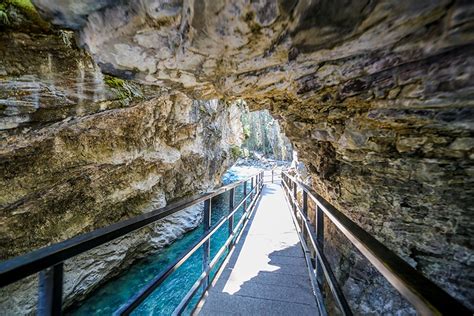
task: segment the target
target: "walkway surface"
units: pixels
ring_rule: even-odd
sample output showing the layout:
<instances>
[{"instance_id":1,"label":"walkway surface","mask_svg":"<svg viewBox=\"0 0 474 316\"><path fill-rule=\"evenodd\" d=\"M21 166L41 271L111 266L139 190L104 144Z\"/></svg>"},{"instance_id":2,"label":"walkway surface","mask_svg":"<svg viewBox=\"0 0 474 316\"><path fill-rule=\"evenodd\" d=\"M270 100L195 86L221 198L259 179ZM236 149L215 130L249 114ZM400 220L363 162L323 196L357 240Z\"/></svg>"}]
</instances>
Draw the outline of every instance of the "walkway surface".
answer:
<instances>
[{"instance_id":1,"label":"walkway surface","mask_svg":"<svg viewBox=\"0 0 474 316\"><path fill-rule=\"evenodd\" d=\"M230 259L204 303L198 311L200 315L318 315L316 301L313 294L303 253L281 186L276 184L266 184L262 192L262 196L256 210L247 226Z\"/></svg>"}]
</instances>

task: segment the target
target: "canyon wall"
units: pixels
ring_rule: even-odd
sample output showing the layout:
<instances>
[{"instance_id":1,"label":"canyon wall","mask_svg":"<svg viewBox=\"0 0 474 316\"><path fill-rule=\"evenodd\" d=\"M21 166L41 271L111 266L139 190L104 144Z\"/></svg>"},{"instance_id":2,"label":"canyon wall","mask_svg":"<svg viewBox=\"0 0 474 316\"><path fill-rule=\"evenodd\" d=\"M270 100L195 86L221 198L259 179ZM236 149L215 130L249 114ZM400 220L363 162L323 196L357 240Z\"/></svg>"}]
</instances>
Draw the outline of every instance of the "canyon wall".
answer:
<instances>
[{"instance_id":1,"label":"canyon wall","mask_svg":"<svg viewBox=\"0 0 474 316\"><path fill-rule=\"evenodd\" d=\"M150 85L166 86L196 98L245 99L252 109L269 109L281 122L284 130L312 174L314 189L426 276L469 307L474 308L473 286L474 182L474 112L473 108L474 24L474 3L470 1L431 0L327 1L154 1L32 0L43 16L54 24L75 30L79 44L87 49L104 72ZM341 256L332 256L339 280L357 313L393 313L397 308L390 295L383 296L385 284L366 305L357 302L372 295L361 290L380 283L373 275L359 272L367 265L343 248Z\"/></svg>"},{"instance_id":2,"label":"canyon wall","mask_svg":"<svg viewBox=\"0 0 474 316\"><path fill-rule=\"evenodd\" d=\"M88 53L76 47L72 31L53 29L44 20L39 24L19 8L12 5L5 8L10 21L0 31L0 172L0 260L4 260L143 213L161 207L179 199L208 191L218 185L223 174L235 161L231 148L240 145L243 138L240 120L241 108L235 104L215 99L200 101L164 87L148 86L110 76L104 76ZM83 254L65 263L65 307L80 299L99 285L127 268L131 263L150 251L157 251L199 224L202 216L202 206L197 206L180 212L164 220ZM36 304L37 280L35 276L0 290L0 310L20 315L33 313Z\"/></svg>"}]
</instances>

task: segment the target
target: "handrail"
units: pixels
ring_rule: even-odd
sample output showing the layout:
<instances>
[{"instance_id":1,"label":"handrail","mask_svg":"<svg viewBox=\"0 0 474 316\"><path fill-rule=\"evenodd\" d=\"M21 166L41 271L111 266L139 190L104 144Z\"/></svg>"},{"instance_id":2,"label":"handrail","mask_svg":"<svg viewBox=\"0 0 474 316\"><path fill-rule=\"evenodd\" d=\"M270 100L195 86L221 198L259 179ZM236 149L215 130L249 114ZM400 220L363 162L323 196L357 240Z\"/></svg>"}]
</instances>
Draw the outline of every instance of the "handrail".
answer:
<instances>
[{"instance_id":1,"label":"handrail","mask_svg":"<svg viewBox=\"0 0 474 316\"><path fill-rule=\"evenodd\" d=\"M282 180L282 185L286 190L290 203L295 209L303 220L303 222L300 228L302 232L306 231L310 238L311 245L316 254L314 260L316 264L317 273L321 275L321 270L323 272L332 294L342 314L346 316L351 316L352 313L342 291L339 286L332 270L323 252L322 243L317 241L317 237L313 236L313 232L310 228L310 224L306 214L299 206L296 198L290 194L291 190L286 182ZM318 303L318 307L320 310L320 314L327 314L321 297L319 295L315 298L319 299ZM308 247L305 240L298 231L301 243L305 251L305 256L307 259L308 255L306 251ZM297 220L295 224L298 225Z\"/></svg>"},{"instance_id":2,"label":"handrail","mask_svg":"<svg viewBox=\"0 0 474 316\"><path fill-rule=\"evenodd\" d=\"M0 263L0 287L3 287L54 265L64 261L84 252L106 243L168 216L179 211L225 192L242 184L255 176L247 178L222 187L212 192L188 198L153 211L101 228L37 250L31 252L5 261Z\"/></svg>"},{"instance_id":3,"label":"handrail","mask_svg":"<svg viewBox=\"0 0 474 316\"><path fill-rule=\"evenodd\" d=\"M231 213L224 217L208 231L186 251L167 268L154 278L126 303L119 308L113 315L127 315L152 293L151 292L159 286L170 274L176 270L201 246L226 222L233 216L247 199L251 196L252 192L256 190L258 186L255 186L242 200L237 207L232 210Z\"/></svg>"},{"instance_id":4,"label":"handrail","mask_svg":"<svg viewBox=\"0 0 474 316\"><path fill-rule=\"evenodd\" d=\"M439 287L416 270L346 216L334 207L312 189L285 172L282 172L283 182L288 190L287 194L291 196L289 185L293 186L294 196L297 207L296 192L296 186L300 187L316 204L318 209L322 210L324 213L361 253L366 257L390 284L415 307L420 314L425 315L437 315L441 314L464 315L472 315L471 311ZM313 240L313 236L308 234L313 244L317 245L318 241ZM306 215L304 220L308 221Z\"/></svg>"},{"instance_id":5,"label":"handrail","mask_svg":"<svg viewBox=\"0 0 474 316\"><path fill-rule=\"evenodd\" d=\"M252 202L259 196L263 182L263 172L260 173L217 189L212 192L188 198L159 209L72 238L5 261L0 263L0 287L4 287L40 271L39 304L38 315L60 315L62 302L63 262L77 255L106 243L157 221L186 208L204 201L209 206L205 214L209 220L204 237L191 249L193 253L201 245L206 242L209 248L208 239L218 228L210 229L210 199L230 190L233 198L234 189L244 183L244 196L236 208L225 219L233 218L234 214L243 203L245 210L245 203L249 196L253 198ZM177 268L176 264L161 274L164 278ZM247 182L251 182L251 191L246 192ZM192 253L188 256L184 255L179 258L183 263ZM224 219L219 222L219 228L225 221Z\"/></svg>"},{"instance_id":6,"label":"handrail","mask_svg":"<svg viewBox=\"0 0 474 316\"><path fill-rule=\"evenodd\" d=\"M328 315L326 308L323 303L324 302L320 288L318 282L316 273L314 273L314 264L315 259L312 253L306 243L303 225L299 225L297 217L293 212L290 212L298 236L302 247L307 266L309 270L309 274L311 285L313 289L313 293L316 299L319 312L319 315L324 316ZM314 239L311 235L312 246L316 251L316 256L319 256L322 251L316 243L314 243ZM314 233L309 228L306 221L304 221L306 230L310 234ZM326 279L328 279L328 283L331 283L331 279L326 274ZM288 186L283 180L281 184L283 186ZM337 293L332 292L334 296L337 297ZM288 203L291 205L295 205L299 208L296 204ZM286 194L285 197L289 198ZM340 305L338 300L337 303ZM287 198L287 203L289 201ZM289 187L288 190L289 193Z\"/></svg>"},{"instance_id":7,"label":"handrail","mask_svg":"<svg viewBox=\"0 0 474 316\"><path fill-rule=\"evenodd\" d=\"M243 232L243 228L239 231L240 226L245 226L249 219L251 211L249 211L244 214L230 234L227 240L217 253L214 258L210 263L208 268L204 273L203 271L204 277L197 278L198 279L188 292L186 296L178 306L173 313L173 315L180 315L198 289L202 284L205 279L205 276L209 274L212 269L214 268L221 258L220 258L226 249L226 248L230 246L234 238L239 236ZM254 199L249 206L249 210L253 209L256 204L256 199ZM200 296L202 297L205 293ZM230 254L230 250L229 253L227 256Z\"/></svg>"}]
</instances>

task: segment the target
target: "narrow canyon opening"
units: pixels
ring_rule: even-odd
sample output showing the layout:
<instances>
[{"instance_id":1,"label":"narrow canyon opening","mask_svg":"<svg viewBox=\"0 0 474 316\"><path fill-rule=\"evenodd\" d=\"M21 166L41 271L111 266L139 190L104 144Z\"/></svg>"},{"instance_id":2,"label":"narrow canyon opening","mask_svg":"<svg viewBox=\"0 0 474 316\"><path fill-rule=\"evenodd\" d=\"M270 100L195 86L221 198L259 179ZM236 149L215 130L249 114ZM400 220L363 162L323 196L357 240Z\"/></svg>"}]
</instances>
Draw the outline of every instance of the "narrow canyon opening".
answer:
<instances>
[{"instance_id":1,"label":"narrow canyon opening","mask_svg":"<svg viewBox=\"0 0 474 316\"><path fill-rule=\"evenodd\" d=\"M255 1L185 1L6 0L0 2L0 256L0 273L5 273L28 253L156 211L256 175L248 183L257 193L259 172L266 170L261 184L279 180L285 189L285 174L310 190L408 266L467 310L474 310L474 78L474 4L470 1ZM201 202L64 261L62 312L76 315L111 314L178 257L207 231L205 225L206 201ZM415 307L399 292L326 214L322 225L317 222L319 206L296 183L289 197L304 205L309 226L323 230L324 254L345 299L355 315L417 314ZM137 314L172 314L193 282L200 277L203 259L197 251L160 287L140 305ZM0 315L31 315L38 310L39 271L0 288ZM346 314L326 278L316 280L328 315ZM231 201L230 189L211 199L211 227L225 216ZM211 258L230 236L224 225L210 240ZM233 190L237 202L248 194L246 184ZM304 250L311 259L306 265L318 266L317 254ZM234 217L235 223L246 216L243 210Z\"/></svg>"}]
</instances>

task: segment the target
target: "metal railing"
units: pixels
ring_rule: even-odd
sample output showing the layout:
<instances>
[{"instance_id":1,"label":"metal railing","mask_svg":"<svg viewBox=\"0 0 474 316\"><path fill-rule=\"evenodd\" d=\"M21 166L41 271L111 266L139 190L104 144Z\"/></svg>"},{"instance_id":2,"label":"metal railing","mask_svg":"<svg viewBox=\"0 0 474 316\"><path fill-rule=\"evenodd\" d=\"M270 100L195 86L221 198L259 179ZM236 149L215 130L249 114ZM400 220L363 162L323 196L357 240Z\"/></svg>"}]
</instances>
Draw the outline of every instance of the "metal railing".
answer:
<instances>
[{"instance_id":1,"label":"metal railing","mask_svg":"<svg viewBox=\"0 0 474 316\"><path fill-rule=\"evenodd\" d=\"M280 180L281 182L281 171L278 170L278 167L272 167L272 169L266 171L264 179L264 183L278 183Z\"/></svg>"},{"instance_id":2,"label":"metal railing","mask_svg":"<svg viewBox=\"0 0 474 316\"><path fill-rule=\"evenodd\" d=\"M297 226L307 262L311 262L312 272L312 280L320 289L325 278L333 297L341 312L345 315L352 315L351 309L339 285L324 253L324 221L325 215L382 275L400 294L416 308L417 312L423 315L472 315L471 311L435 284L429 280L394 253L325 200L313 190L293 177L283 171L282 176L282 184L288 201L294 213L293 217ZM315 226L312 225L308 216L308 197L315 203ZM327 314L321 296L316 293L321 315ZM298 187L302 190L301 204L298 200Z\"/></svg>"},{"instance_id":3,"label":"metal railing","mask_svg":"<svg viewBox=\"0 0 474 316\"><path fill-rule=\"evenodd\" d=\"M180 314L202 285L204 295L209 286L210 273L226 250L230 250L236 237L244 230L239 228L245 224L254 208L263 186L263 172L250 177L220 188L210 193L190 198L127 220L99 229L0 263L0 287L4 287L39 272L39 292L37 309L39 315L61 315L62 309L63 279L64 270L63 265L64 261L157 221L193 205L204 202L204 235L168 266L116 311L114 315L128 315L193 254L203 245L203 272L199 278L176 309L174 314ZM228 191L229 191L229 212L215 225L211 227L211 199ZM211 262L210 258L210 237L227 221L229 237ZM243 185L243 199L234 207L235 189ZM234 215L243 206L243 213L239 222L234 226ZM250 188L246 190L249 182Z\"/></svg>"}]
</instances>

